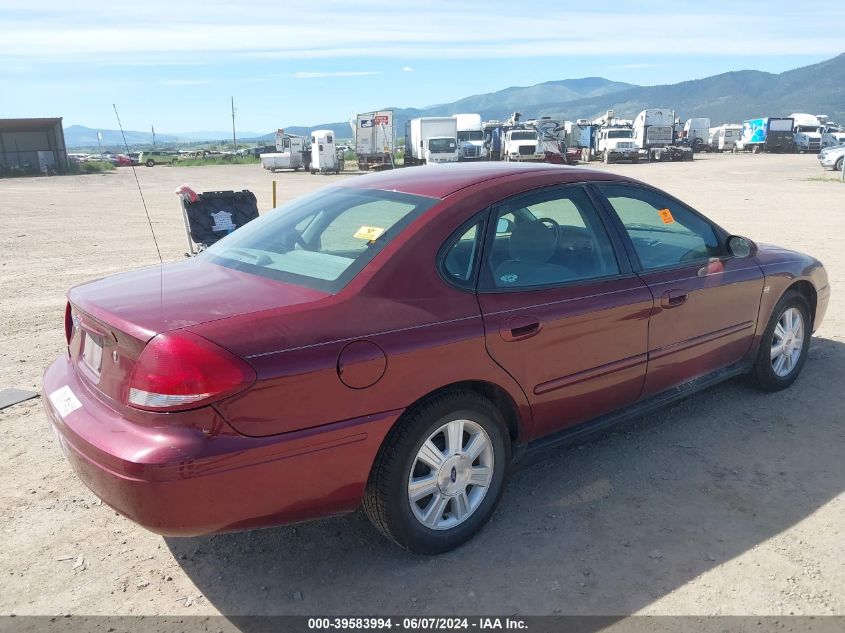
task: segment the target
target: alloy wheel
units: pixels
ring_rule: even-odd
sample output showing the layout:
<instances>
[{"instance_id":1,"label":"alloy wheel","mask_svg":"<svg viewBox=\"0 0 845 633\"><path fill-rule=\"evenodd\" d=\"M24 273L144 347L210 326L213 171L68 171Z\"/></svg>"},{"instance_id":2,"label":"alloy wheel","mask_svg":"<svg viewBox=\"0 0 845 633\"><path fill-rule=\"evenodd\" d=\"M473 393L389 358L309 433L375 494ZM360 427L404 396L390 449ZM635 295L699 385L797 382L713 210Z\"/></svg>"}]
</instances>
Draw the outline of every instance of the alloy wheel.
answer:
<instances>
[{"instance_id":1,"label":"alloy wheel","mask_svg":"<svg viewBox=\"0 0 845 633\"><path fill-rule=\"evenodd\" d=\"M803 352L804 342L804 325L802 313L797 308L788 308L780 317L775 327L772 339L771 350L771 362L774 373L781 378L788 376L796 366Z\"/></svg>"},{"instance_id":2,"label":"alloy wheel","mask_svg":"<svg viewBox=\"0 0 845 633\"><path fill-rule=\"evenodd\" d=\"M414 459L408 481L408 498L413 515L425 527L435 530L446 530L461 524L471 516L481 504L487 493L491 483L494 465L494 453L491 441L485 430L478 424L470 420L458 419L449 422L436 429L423 443Z\"/></svg>"}]
</instances>

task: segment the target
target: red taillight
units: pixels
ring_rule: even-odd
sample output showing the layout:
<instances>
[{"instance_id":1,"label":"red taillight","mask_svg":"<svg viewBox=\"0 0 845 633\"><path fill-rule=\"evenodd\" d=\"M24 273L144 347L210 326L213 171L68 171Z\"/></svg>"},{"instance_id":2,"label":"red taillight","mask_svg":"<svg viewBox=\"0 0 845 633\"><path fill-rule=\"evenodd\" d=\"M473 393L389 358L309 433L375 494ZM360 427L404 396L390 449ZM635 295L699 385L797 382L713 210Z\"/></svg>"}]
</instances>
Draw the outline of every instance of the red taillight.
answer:
<instances>
[{"instance_id":1,"label":"red taillight","mask_svg":"<svg viewBox=\"0 0 845 633\"><path fill-rule=\"evenodd\" d=\"M255 381L256 375L253 369L244 361L218 346L201 337L185 332L157 335L145 347L135 365L130 378L127 401L130 406L151 411L173 411L199 407L232 395L245 389Z\"/></svg>"},{"instance_id":2,"label":"red taillight","mask_svg":"<svg viewBox=\"0 0 845 633\"><path fill-rule=\"evenodd\" d=\"M64 323L66 338L68 345L70 344L73 334L73 328L72 311L71 304L67 302L66 306Z\"/></svg>"}]
</instances>

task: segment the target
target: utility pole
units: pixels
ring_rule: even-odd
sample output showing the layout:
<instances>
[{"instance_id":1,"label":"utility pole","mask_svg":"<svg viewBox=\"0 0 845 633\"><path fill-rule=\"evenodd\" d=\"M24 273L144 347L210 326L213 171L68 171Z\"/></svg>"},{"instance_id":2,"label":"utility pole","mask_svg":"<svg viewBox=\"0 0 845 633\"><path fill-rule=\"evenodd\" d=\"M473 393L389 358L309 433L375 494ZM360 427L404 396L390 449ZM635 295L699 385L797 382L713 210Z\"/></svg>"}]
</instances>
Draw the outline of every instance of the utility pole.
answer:
<instances>
[{"instance_id":1,"label":"utility pole","mask_svg":"<svg viewBox=\"0 0 845 633\"><path fill-rule=\"evenodd\" d=\"M231 114L232 118L233 148L233 152L237 152L237 145L235 127L235 113L234 100L232 95L231 100Z\"/></svg>"},{"instance_id":2,"label":"utility pole","mask_svg":"<svg viewBox=\"0 0 845 633\"><path fill-rule=\"evenodd\" d=\"M156 150L155 131L154 128L155 127L151 125L152 137L153 150Z\"/></svg>"}]
</instances>

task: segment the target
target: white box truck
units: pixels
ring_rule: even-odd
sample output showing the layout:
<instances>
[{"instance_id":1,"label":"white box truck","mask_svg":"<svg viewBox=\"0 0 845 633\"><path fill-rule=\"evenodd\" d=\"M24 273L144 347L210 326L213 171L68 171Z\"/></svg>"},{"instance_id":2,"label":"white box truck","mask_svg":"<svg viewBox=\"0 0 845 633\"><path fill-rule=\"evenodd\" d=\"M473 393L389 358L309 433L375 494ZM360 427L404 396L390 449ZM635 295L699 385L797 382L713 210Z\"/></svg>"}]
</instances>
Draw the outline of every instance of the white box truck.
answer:
<instances>
[{"instance_id":1,"label":"white box truck","mask_svg":"<svg viewBox=\"0 0 845 633\"><path fill-rule=\"evenodd\" d=\"M279 169L290 169L297 171L304 166L304 140L302 137L286 134L284 129L278 129L276 135L275 142L276 152L266 153L260 154L260 158L263 168L275 173Z\"/></svg>"},{"instance_id":2,"label":"white box truck","mask_svg":"<svg viewBox=\"0 0 845 633\"><path fill-rule=\"evenodd\" d=\"M459 154L457 140L457 120L453 117L419 117L406 121L406 132L404 166L457 162Z\"/></svg>"},{"instance_id":3,"label":"white box truck","mask_svg":"<svg viewBox=\"0 0 845 633\"><path fill-rule=\"evenodd\" d=\"M377 170L393 168L394 164L393 158L395 147L394 113L391 109L354 115L350 121L354 137L355 151L359 169L364 171L372 169Z\"/></svg>"},{"instance_id":4,"label":"white box truck","mask_svg":"<svg viewBox=\"0 0 845 633\"><path fill-rule=\"evenodd\" d=\"M709 140L710 134L709 134L711 122L709 118L698 117L687 120L683 129L683 137L694 151L702 151L710 148L704 148L710 145Z\"/></svg>"},{"instance_id":5,"label":"white box truck","mask_svg":"<svg viewBox=\"0 0 845 633\"><path fill-rule=\"evenodd\" d=\"M456 119L457 127L457 139L459 150L459 161L484 160L487 156L487 148L485 142L483 129L481 115L476 113L463 113L452 115Z\"/></svg>"}]
</instances>

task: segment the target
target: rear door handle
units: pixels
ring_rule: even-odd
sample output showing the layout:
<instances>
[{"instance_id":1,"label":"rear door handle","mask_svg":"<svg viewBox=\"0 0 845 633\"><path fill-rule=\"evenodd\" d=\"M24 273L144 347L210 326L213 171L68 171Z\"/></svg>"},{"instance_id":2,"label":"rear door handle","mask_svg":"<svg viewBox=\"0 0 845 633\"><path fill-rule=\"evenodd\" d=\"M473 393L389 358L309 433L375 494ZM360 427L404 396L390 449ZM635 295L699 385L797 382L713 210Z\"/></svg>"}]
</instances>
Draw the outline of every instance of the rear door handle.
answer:
<instances>
[{"instance_id":1,"label":"rear door handle","mask_svg":"<svg viewBox=\"0 0 845 633\"><path fill-rule=\"evenodd\" d=\"M500 329L500 334L503 340L511 342L522 340L533 336L539 333L542 328L541 322L538 318L529 316L519 316L506 320L502 325Z\"/></svg>"},{"instance_id":2,"label":"rear door handle","mask_svg":"<svg viewBox=\"0 0 845 633\"><path fill-rule=\"evenodd\" d=\"M661 306L664 308L673 308L684 304L688 299L688 292L684 290L676 290L668 290L661 295Z\"/></svg>"}]
</instances>

